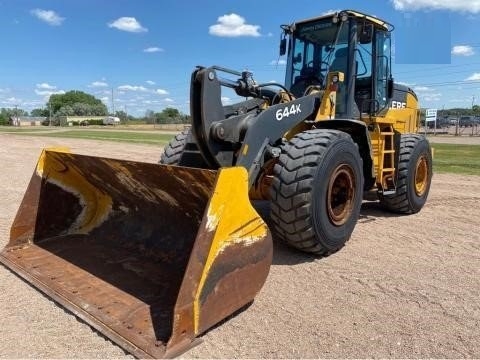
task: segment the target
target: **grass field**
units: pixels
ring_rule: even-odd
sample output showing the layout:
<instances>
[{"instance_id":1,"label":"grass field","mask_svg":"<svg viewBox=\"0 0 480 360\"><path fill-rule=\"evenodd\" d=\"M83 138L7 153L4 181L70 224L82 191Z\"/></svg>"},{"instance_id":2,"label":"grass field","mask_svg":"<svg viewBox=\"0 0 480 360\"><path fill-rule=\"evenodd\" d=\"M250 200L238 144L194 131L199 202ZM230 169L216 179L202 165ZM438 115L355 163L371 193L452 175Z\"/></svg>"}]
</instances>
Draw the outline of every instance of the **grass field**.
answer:
<instances>
[{"instance_id":1,"label":"grass field","mask_svg":"<svg viewBox=\"0 0 480 360\"><path fill-rule=\"evenodd\" d=\"M434 150L433 171L441 173L452 173L470 175L480 175L480 145L443 144L436 143L433 144Z\"/></svg>"},{"instance_id":2,"label":"grass field","mask_svg":"<svg viewBox=\"0 0 480 360\"><path fill-rule=\"evenodd\" d=\"M28 127L22 127L4 126L0 126L0 132L16 133L35 132L50 131L53 129L46 127L40 127L36 126Z\"/></svg>"},{"instance_id":3,"label":"grass field","mask_svg":"<svg viewBox=\"0 0 480 360\"><path fill-rule=\"evenodd\" d=\"M82 131L74 130L68 130L66 131L43 134L36 134L36 136L63 137L61 138L76 138L85 139L102 140L126 142L159 145L166 145L174 135L144 132L122 131L102 131L80 130Z\"/></svg>"},{"instance_id":4,"label":"grass field","mask_svg":"<svg viewBox=\"0 0 480 360\"><path fill-rule=\"evenodd\" d=\"M22 131L20 129L17 131L9 131L7 132L21 133L22 135L43 136L47 137L70 138L101 140L136 143L158 145L164 145L168 143L173 136L174 135L152 132L140 132L128 131L106 130L79 130L81 129L70 130L54 131L46 132L39 130L33 133Z\"/></svg>"}]
</instances>

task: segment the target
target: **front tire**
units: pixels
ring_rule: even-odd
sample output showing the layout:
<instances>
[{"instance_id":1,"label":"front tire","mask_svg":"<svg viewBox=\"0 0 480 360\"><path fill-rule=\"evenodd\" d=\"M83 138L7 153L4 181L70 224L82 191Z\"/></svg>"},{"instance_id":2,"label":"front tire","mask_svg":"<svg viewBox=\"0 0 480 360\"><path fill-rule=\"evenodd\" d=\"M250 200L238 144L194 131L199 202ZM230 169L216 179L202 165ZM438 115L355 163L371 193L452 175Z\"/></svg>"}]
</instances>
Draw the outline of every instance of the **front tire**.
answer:
<instances>
[{"instance_id":1,"label":"front tire","mask_svg":"<svg viewBox=\"0 0 480 360\"><path fill-rule=\"evenodd\" d=\"M340 249L350 237L358 218L362 201L363 185L363 173L362 160L356 145L348 134L335 130L316 129L299 133L283 146L279 160L274 168L274 177L271 189L271 217L273 224L273 232L277 238L298 249L319 255L327 255Z\"/></svg>"},{"instance_id":2,"label":"front tire","mask_svg":"<svg viewBox=\"0 0 480 360\"><path fill-rule=\"evenodd\" d=\"M432 175L432 160L431 149L428 141L423 135L415 134L402 134L400 141L400 151L398 164L397 187L395 194L389 195L379 194L380 202L384 208L392 212L403 214L411 214L419 212L424 205L427 199L431 183Z\"/></svg>"},{"instance_id":3,"label":"front tire","mask_svg":"<svg viewBox=\"0 0 480 360\"><path fill-rule=\"evenodd\" d=\"M185 148L187 140L191 130L187 129L181 132L174 137L165 147L158 164L171 165L178 165L182 154Z\"/></svg>"}]
</instances>

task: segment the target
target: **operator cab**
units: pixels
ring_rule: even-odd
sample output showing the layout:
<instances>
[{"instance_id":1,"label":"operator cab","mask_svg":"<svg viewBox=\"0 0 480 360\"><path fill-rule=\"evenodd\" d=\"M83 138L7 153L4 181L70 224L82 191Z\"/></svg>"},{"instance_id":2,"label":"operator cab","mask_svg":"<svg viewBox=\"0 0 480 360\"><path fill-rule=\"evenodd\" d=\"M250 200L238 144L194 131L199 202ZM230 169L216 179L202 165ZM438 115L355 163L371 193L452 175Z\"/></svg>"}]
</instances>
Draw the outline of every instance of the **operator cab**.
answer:
<instances>
[{"instance_id":1,"label":"operator cab","mask_svg":"<svg viewBox=\"0 0 480 360\"><path fill-rule=\"evenodd\" d=\"M387 110L393 89L393 81L391 75L391 33L393 25L371 16L350 10L340 12L317 18L297 22L291 25L282 25L283 35L280 46L280 54L284 55L288 51L285 85L297 98L303 96L312 86L322 90L327 86L326 81L328 72L337 71L344 73L345 79L337 89L336 118L359 118L362 112L370 115L379 114Z\"/></svg>"}]
</instances>

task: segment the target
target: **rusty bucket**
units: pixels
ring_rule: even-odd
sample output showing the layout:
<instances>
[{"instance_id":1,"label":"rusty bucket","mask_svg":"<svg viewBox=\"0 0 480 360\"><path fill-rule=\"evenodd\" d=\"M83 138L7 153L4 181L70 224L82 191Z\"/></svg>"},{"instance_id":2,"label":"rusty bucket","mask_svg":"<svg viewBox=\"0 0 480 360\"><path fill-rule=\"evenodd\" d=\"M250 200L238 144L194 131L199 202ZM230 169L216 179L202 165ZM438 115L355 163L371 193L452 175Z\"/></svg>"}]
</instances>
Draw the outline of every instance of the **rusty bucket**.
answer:
<instances>
[{"instance_id":1,"label":"rusty bucket","mask_svg":"<svg viewBox=\"0 0 480 360\"><path fill-rule=\"evenodd\" d=\"M65 152L43 150L11 229L10 241L0 254L0 262L129 352L140 358L172 357L182 353L195 344L198 336L254 299L267 278L272 256L272 244L268 228L249 202L247 174L245 168L235 167L214 171L78 155Z\"/></svg>"}]
</instances>

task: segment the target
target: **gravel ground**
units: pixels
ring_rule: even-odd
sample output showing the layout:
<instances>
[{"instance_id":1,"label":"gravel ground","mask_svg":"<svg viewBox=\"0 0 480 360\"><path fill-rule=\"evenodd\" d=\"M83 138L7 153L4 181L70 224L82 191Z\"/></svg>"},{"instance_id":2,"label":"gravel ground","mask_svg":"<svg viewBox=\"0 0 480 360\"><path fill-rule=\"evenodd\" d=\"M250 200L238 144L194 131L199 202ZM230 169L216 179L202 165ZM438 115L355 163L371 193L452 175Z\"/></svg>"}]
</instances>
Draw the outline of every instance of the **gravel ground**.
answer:
<instances>
[{"instance_id":1,"label":"gravel ground","mask_svg":"<svg viewBox=\"0 0 480 360\"><path fill-rule=\"evenodd\" d=\"M480 145L480 136L460 136L438 135L436 136L432 135L428 135L428 139L432 144L437 143L456 144L479 145Z\"/></svg>"},{"instance_id":2,"label":"gravel ground","mask_svg":"<svg viewBox=\"0 0 480 360\"><path fill-rule=\"evenodd\" d=\"M428 203L419 214L408 216L392 216L381 211L376 202L364 202L361 217L351 239L341 251L327 258L317 259L291 250L279 244L275 244L273 264L265 286L250 307L225 323L206 333L201 344L184 355L189 358L394 358L480 358L480 188L480 177L435 174ZM128 354L51 301L5 268L0 265L0 358L132 358ZM42 147L68 145L73 152L151 162L157 162L160 151L157 147L119 143L69 139L53 139L0 133L0 181L4 189L0 192L0 248L7 244L10 227Z\"/></svg>"}]
</instances>

